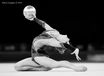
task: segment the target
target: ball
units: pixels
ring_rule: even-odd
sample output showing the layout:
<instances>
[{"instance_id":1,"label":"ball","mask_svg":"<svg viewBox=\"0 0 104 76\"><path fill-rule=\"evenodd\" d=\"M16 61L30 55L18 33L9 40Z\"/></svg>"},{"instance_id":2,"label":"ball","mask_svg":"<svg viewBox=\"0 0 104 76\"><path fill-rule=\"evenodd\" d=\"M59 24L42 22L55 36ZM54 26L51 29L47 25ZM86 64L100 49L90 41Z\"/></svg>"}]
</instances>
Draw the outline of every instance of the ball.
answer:
<instances>
[{"instance_id":1,"label":"ball","mask_svg":"<svg viewBox=\"0 0 104 76\"><path fill-rule=\"evenodd\" d=\"M36 11L35 7L34 7L30 5L26 6L23 10L23 15L24 15L26 19L30 20L34 20L32 19L36 18Z\"/></svg>"}]
</instances>

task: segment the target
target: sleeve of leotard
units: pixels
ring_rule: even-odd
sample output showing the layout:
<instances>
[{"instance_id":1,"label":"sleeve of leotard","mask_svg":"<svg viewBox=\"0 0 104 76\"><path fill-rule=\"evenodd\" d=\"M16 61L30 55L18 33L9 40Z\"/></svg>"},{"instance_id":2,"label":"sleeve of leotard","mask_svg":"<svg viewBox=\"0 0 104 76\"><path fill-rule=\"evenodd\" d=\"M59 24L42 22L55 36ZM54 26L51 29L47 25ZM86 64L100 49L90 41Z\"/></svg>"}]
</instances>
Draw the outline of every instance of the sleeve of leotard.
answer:
<instances>
[{"instance_id":1,"label":"sleeve of leotard","mask_svg":"<svg viewBox=\"0 0 104 76\"><path fill-rule=\"evenodd\" d=\"M75 52L76 47L72 46L74 45L64 43L65 49L66 47L68 51L69 50L71 54L74 50Z\"/></svg>"}]
</instances>

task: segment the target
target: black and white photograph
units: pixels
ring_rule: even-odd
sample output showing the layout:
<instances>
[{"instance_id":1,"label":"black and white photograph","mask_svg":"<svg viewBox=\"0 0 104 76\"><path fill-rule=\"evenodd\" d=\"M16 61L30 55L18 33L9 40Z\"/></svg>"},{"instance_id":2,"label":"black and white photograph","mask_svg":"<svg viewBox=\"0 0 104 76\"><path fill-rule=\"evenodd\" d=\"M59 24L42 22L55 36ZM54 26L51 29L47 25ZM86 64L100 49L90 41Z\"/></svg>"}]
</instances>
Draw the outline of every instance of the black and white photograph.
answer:
<instances>
[{"instance_id":1,"label":"black and white photograph","mask_svg":"<svg viewBox=\"0 0 104 76\"><path fill-rule=\"evenodd\" d=\"M104 34L103 36L104 28L102 21L103 20L102 13L103 9L102 8L102 2L98 1L94 1L68 0L62 1L64 0L11 0L1 0L0 3L0 15L1 13L0 20L0 76L53 76L58 76L56 75L65 76L103 76L104 74Z\"/></svg>"}]
</instances>

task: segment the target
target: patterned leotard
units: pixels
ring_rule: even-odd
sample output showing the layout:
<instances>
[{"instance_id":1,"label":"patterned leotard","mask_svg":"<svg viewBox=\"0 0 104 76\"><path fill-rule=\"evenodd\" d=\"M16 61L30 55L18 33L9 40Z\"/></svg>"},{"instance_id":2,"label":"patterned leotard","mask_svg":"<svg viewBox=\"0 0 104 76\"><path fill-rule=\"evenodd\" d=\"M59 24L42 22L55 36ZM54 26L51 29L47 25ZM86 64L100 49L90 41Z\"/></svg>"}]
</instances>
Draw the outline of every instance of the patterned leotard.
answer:
<instances>
[{"instance_id":1,"label":"patterned leotard","mask_svg":"<svg viewBox=\"0 0 104 76\"><path fill-rule=\"evenodd\" d=\"M38 49L36 52L35 48L32 43L32 48L31 48L31 56L32 56L32 61L33 61L39 65L39 63L36 62L34 59L34 57L37 57L37 56L47 56L47 57L51 57L49 56L48 51L53 51L53 50L57 50L58 51L61 52L62 50L67 50L67 48L70 49L69 45L68 47L66 45L64 46L64 44L61 44L62 47L53 47L53 46L44 45ZM35 43L35 41L40 39L49 39L54 37L52 37L46 33L47 31L45 31L34 39L33 41L33 43ZM71 49L72 50L74 51L75 49ZM66 47L67 47L67 48Z\"/></svg>"}]
</instances>

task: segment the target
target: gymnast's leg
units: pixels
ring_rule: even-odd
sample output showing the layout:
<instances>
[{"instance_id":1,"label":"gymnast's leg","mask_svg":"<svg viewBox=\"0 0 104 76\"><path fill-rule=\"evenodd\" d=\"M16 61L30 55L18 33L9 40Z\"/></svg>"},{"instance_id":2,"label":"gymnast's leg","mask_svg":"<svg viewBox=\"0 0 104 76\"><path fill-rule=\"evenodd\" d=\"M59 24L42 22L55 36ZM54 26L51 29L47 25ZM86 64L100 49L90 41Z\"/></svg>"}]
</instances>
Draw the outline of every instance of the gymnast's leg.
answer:
<instances>
[{"instance_id":1,"label":"gymnast's leg","mask_svg":"<svg viewBox=\"0 0 104 76\"><path fill-rule=\"evenodd\" d=\"M87 70L87 68L83 66L76 66L71 63L67 61L56 61L50 58L43 56L45 57L41 56L43 57L36 57L34 58L36 61L37 62L41 65L45 67L54 68L58 68L63 67L71 69L75 71L77 71L82 72Z\"/></svg>"},{"instance_id":2,"label":"gymnast's leg","mask_svg":"<svg viewBox=\"0 0 104 76\"><path fill-rule=\"evenodd\" d=\"M20 61L15 64L15 69L18 71L47 71L52 69L48 68L47 68L43 66L39 65L33 61L32 61L31 57L29 58L27 58Z\"/></svg>"}]
</instances>

